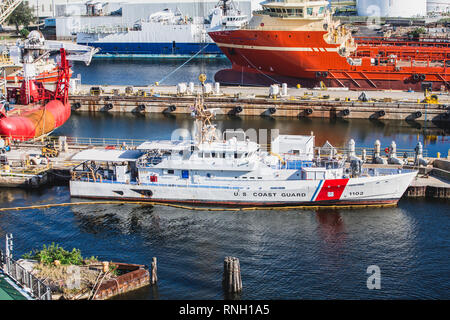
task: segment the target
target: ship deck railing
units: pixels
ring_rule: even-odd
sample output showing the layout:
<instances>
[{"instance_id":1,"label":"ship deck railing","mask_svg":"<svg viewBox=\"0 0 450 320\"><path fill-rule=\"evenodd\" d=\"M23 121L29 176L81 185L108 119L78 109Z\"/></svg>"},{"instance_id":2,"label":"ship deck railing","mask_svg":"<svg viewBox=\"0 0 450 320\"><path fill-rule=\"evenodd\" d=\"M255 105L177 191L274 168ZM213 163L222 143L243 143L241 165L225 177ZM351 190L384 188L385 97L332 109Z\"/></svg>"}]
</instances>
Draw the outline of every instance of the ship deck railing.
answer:
<instances>
[{"instance_id":1,"label":"ship deck railing","mask_svg":"<svg viewBox=\"0 0 450 320\"><path fill-rule=\"evenodd\" d=\"M355 41L362 46L405 46L405 45L413 47L431 47L450 48L450 38L424 38L420 40L407 38L391 38L381 37L359 36L354 36Z\"/></svg>"}]
</instances>

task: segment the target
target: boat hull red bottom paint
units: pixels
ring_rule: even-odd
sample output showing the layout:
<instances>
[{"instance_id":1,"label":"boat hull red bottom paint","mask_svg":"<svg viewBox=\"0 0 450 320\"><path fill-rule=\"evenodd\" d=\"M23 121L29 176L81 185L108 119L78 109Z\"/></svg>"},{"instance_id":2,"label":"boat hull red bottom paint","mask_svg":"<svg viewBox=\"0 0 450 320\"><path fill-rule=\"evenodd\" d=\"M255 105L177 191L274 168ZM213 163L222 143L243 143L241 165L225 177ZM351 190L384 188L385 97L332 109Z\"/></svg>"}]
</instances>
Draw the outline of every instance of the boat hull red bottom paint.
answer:
<instances>
[{"instance_id":1,"label":"boat hull red bottom paint","mask_svg":"<svg viewBox=\"0 0 450 320\"><path fill-rule=\"evenodd\" d=\"M300 83L301 87L308 88L320 87L322 81L326 87L337 87L348 88L351 90L383 90L387 89L398 90L406 90L423 91L423 83L419 81L406 80L402 81L396 80L381 80L369 81L358 79L357 80L343 79L336 80L329 77L317 79L303 78L297 78L279 75L266 72L262 73L254 69L240 67L236 65L236 68L224 69L217 72L214 77L214 81L227 85L263 86L269 86L278 83L285 83L291 87L295 87ZM431 84L431 90L437 91L441 90L442 82L432 82L426 81L427 84Z\"/></svg>"},{"instance_id":2,"label":"boat hull red bottom paint","mask_svg":"<svg viewBox=\"0 0 450 320\"><path fill-rule=\"evenodd\" d=\"M19 110L14 110L6 116L4 114L0 114L0 136L9 138L13 140L26 141L49 133L64 124L71 115L71 108L69 103L65 104L58 100L52 100L43 107L42 106L38 106L19 113Z\"/></svg>"},{"instance_id":3,"label":"boat hull red bottom paint","mask_svg":"<svg viewBox=\"0 0 450 320\"><path fill-rule=\"evenodd\" d=\"M224 207L248 207L252 206L257 207L293 207L297 206L305 207L309 207L346 206L362 207L367 206L394 206L398 204L399 199L368 200L353 201L337 200L324 201L304 202L297 202L291 203L281 202L259 202L229 201L218 201L196 200L187 200L181 201L181 200L149 198L108 197L92 196L84 196L80 197L74 196L72 198L89 199L118 201L137 202L144 202L165 203L199 205L220 205Z\"/></svg>"}]
</instances>

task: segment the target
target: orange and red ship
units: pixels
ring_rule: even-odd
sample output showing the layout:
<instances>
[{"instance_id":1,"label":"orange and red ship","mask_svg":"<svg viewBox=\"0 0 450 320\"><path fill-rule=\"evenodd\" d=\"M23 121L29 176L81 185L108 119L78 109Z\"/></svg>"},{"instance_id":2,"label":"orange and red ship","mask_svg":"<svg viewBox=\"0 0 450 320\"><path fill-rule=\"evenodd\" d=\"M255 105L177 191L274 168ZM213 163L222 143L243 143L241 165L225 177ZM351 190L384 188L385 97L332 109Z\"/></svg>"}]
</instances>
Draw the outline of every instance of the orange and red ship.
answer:
<instances>
[{"instance_id":1,"label":"orange and red ship","mask_svg":"<svg viewBox=\"0 0 450 320\"><path fill-rule=\"evenodd\" d=\"M414 41L401 39L363 38L356 39L352 36L351 31L334 19L327 9L328 1L316 0L279 0L263 2L261 11L256 11L248 24L238 29L213 31L208 33L232 63L231 69L220 70L215 76L215 81L227 84L246 85L269 85L275 83L286 83L293 86L299 84L306 87L314 87L322 85L329 87L340 87L359 90L395 89L400 90L448 90L450 86L450 43L436 39L432 41Z\"/></svg>"}]
</instances>

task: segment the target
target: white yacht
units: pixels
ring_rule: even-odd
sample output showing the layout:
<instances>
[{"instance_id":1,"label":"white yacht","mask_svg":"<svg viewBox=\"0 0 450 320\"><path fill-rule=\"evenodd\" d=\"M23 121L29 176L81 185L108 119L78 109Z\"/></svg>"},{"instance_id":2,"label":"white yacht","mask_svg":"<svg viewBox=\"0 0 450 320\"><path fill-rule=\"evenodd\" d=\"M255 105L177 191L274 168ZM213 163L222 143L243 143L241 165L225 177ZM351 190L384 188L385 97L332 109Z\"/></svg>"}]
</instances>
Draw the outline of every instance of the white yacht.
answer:
<instances>
[{"instance_id":1,"label":"white yacht","mask_svg":"<svg viewBox=\"0 0 450 320\"><path fill-rule=\"evenodd\" d=\"M217 136L215 128L210 122L213 116L211 109L205 109L199 101L195 107L196 123L198 130L194 140L147 141L131 150L88 149L74 156L73 160L84 161L72 170L72 178L70 182L70 193L72 197L124 200L241 206L349 205L396 204L416 175L418 171L380 168L362 168L360 160L352 160L350 166L345 167L345 160L315 155L314 136L280 135L271 142L270 151L264 151L257 143L236 135L230 138Z\"/></svg>"}]
</instances>

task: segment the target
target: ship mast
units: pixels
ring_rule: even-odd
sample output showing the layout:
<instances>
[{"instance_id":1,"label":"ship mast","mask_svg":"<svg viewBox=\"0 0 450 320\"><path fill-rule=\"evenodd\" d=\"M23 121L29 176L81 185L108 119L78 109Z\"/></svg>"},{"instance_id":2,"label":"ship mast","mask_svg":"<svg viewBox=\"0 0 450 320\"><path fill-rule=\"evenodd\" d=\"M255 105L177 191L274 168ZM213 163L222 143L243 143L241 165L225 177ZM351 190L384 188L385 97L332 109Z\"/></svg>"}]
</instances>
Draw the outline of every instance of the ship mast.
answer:
<instances>
[{"instance_id":1,"label":"ship mast","mask_svg":"<svg viewBox=\"0 0 450 320\"><path fill-rule=\"evenodd\" d=\"M193 114L195 118L195 140L196 144L200 144L206 142L211 143L209 142L217 141L218 137L216 133L216 127L210 120L214 118L215 114L213 109L208 109L204 104L204 98L205 92L204 83L206 80L206 75L202 73L199 77L202 87L202 93L197 95L193 108Z\"/></svg>"}]
</instances>

